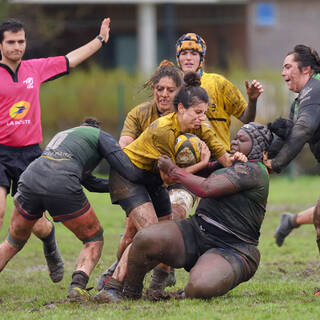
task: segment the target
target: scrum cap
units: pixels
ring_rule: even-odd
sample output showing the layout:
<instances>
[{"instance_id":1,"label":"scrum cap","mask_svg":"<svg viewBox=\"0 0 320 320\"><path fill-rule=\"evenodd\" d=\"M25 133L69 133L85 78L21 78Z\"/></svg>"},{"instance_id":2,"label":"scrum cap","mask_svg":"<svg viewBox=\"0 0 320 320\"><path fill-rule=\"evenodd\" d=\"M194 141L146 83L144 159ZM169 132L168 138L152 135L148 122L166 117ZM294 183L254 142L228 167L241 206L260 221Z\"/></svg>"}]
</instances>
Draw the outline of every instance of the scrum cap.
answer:
<instances>
[{"instance_id":1,"label":"scrum cap","mask_svg":"<svg viewBox=\"0 0 320 320\"><path fill-rule=\"evenodd\" d=\"M261 160L262 158L262 152L264 151L268 151L273 139L273 135L272 133L267 127L256 122L251 122L241 127L241 129L247 132L250 137L252 141L252 147L247 157L250 160Z\"/></svg>"},{"instance_id":2,"label":"scrum cap","mask_svg":"<svg viewBox=\"0 0 320 320\"><path fill-rule=\"evenodd\" d=\"M198 52L200 55L200 62L199 69L203 69L204 60L206 52L206 44L204 40L198 35L195 33L188 33L183 35L177 40L176 45L176 57L178 66L181 67L179 61L179 57L181 52L185 50L192 50Z\"/></svg>"}]
</instances>

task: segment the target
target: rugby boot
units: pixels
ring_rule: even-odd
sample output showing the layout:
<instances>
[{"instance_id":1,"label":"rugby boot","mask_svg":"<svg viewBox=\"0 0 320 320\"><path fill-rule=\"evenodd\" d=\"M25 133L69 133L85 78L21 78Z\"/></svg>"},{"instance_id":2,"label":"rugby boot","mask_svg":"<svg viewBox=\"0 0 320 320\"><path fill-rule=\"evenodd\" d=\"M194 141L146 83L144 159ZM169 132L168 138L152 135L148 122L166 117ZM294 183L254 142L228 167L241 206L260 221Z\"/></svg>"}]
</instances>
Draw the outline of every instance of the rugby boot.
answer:
<instances>
[{"instance_id":1,"label":"rugby boot","mask_svg":"<svg viewBox=\"0 0 320 320\"><path fill-rule=\"evenodd\" d=\"M119 260L116 260L105 272L101 274L97 282L97 290L99 290L99 291L103 289L104 285L112 276L119 262Z\"/></svg>"},{"instance_id":2,"label":"rugby boot","mask_svg":"<svg viewBox=\"0 0 320 320\"><path fill-rule=\"evenodd\" d=\"M118 280L111 277L109 280L103 287L96 295L93 300L98 303L117 303L121 302L125 299L123 295L122 296L123 287L123 283Z\"/></svg>"},{"instance_id":3,"label":"rugby boot","mask_svg":"<svg viewBox=\"0 0 320 320\"><path fill-rule=\"evenodd\" d=\"M296 215L289 213L284 213L283 215L282 213L280 224L276 230L274 235L276 243L279 247L283 244L285 239L291 232L294 228L299 228L297 227L301 226L296 223Z\"/></svg>"},{"instance_id":4,"label":"rugby boot","mask_svg":"<svg viewBox=\"0 0 320 320\"><path fill-rule=\"evenodd\" d=\"M90 295L87 290L76 286L69 288L67 297L70 301L71 302L85 302L89 301L91 296Z\"/></svg>"},{"instance_id":5,"label":"rugby boot","mask_svg":"<svg viewBox=\"0 0 320 320\"><path fill-rule=\"evenodd\" d=\"M72 281L68 289L68 293L67 297L70 301L71 302L86 302L90 300L90 296L87 289L86 288L87 282L88 284L89 277L85 272L81 271L74 271L72 275Z\"/></svg>"}]
</instances>

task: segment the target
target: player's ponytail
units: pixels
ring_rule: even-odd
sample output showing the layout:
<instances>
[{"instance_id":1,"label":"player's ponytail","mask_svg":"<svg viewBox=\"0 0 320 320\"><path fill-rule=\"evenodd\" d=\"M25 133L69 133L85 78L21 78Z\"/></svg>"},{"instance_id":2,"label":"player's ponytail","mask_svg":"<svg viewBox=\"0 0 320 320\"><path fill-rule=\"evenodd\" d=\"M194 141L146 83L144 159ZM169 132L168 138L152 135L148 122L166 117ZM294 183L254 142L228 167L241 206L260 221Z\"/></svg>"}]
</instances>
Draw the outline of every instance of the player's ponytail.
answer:
<instances>
[{"instance_id":1,"label":"player's ponytail","mask_svg":"<svg viewBox=\"0 0 320 320\"><path fill-rule=\"evenodd\" d=\"M199 74L195 72L190 72L185 74L184 79L184 85L180 88L175 97L173 102L175 110L178 111L178 104L180 103L187 109L196 103L200 102L209 103L209 97L205 89L200 87L201 83L201 79Z\"/></svg>"}]
</instances>

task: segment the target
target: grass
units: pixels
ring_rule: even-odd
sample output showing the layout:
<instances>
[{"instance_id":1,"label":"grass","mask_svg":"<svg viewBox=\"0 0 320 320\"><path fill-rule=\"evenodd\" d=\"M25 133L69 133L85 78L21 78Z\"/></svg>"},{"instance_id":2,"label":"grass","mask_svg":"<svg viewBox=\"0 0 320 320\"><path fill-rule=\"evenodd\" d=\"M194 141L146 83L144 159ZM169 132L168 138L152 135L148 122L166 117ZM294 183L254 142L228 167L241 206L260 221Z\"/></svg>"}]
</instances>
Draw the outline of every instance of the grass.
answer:
<instances>
[{"instance_id":1,"label":"grass","mask_svg":"<svg viewBox=\"0 0 320 320\"><path fill-rule=\"evenodd\" d=\"M293 180L278 176L272 177L267 214L261 232L259 248L261 252L261 264L254 278L242 284L224 296L207 301L191 300L172 300L156 303L143 300L115 305L77 304L70 304L65 299L66 294L75 262L82 245L62 224L56 224L56 232L59 246L65 261L65 277L60 283L54 284L50 281L39 241L33 236L19 254L10 261L6 268L0 275L0 319L127 319L212 319L216 320L235 319L317 319L320 311L319 297L313 296L314 290L320 283L318 252L315 241L315 233L312 225L304 226L293 231L280 249L274 242L273 233L279 222L281 212L286 211L297 212L314 204L318 198L320 177L299 177ZM124 225L124 214L118 206L111 206L108 195L87 193L89 198L105 230L105 243L101 259L90 279L88 286L95 286L97 278L114 259L119 237ZM0 234L1 241L6 237L12 205L12 201L9 197L5 222ZM189 274L183 270L177 270L177 284L174 290L183 288ZM148 274L146 285L150 278ZM97 291L93 289L93 295Z\"/></svg>"}]
</instances>

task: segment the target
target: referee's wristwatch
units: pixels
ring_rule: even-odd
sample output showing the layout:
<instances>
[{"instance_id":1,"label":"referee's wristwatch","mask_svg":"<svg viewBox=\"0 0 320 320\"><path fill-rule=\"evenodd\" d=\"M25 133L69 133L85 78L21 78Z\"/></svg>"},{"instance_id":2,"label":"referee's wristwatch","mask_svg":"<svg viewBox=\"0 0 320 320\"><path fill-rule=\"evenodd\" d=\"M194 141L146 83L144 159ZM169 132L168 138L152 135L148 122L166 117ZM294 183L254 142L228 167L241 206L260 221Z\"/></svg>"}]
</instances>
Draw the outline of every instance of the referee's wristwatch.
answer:
<instances>
[{"instance_id":1,"label":"referee's wristwatch","mask_svg":"<svg viewBox=\"0 0 320 320\"><path fill-rule=\"evenodd\" d=\"M101 35L97 35L96 38L97 40L98 38L99 42L100 40L103 46L105 44L105 40Z\"/></svg>"}]
</instances>

